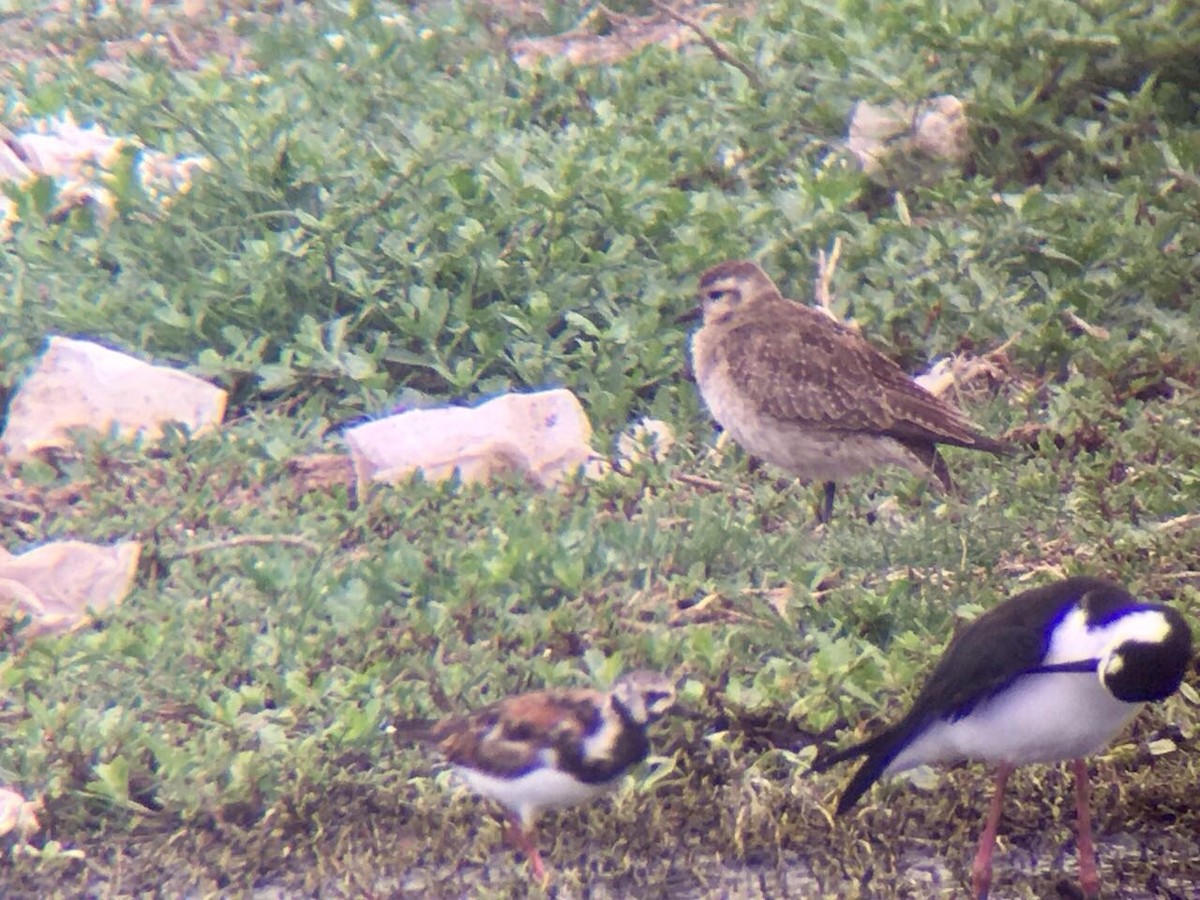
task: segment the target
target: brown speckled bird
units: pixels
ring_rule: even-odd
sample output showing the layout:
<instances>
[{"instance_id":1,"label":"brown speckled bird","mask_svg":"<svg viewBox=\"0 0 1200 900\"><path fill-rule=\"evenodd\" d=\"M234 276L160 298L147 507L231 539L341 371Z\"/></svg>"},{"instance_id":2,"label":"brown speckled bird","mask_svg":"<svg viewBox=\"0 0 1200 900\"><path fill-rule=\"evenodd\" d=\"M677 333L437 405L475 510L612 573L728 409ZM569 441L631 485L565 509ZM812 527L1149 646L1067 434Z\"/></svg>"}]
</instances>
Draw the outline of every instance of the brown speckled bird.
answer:
<instances>
[{"instance_id":1,"label":"brown speckled bird","mask_svg":"<svg viewBox=\"0 0 1200 900\"><path fill-rule=\"evenodd\" d=\"M817 310L784 298L772 280L752 261L728 261L710 268L701 276L698 293L704 321L692 342L693 366L699 389L714 419L747 451L803 479L826 481L822 521L831 517L836 482L882 465L898 465L923 476L932 473L948 491L953 487L947 467L936 446L941 443L998 454L1011 453L1010 446L981 434L961 413L929 392L855 332Z\"/></svg>"},{"instance_id":2,"label":"brown speckled bird","mask_svg":"<svg viewBox=\"0 0 1200 900\"><path fill-rule=\"evenodd\" d=\"M586 689L543 690L509 697L470 713L435 722L411 720L394 723L397 737L433 743L471 790L504 806L510 822L507 838L529 857L535 877L544 884L549 880L534 838L534 822L540 809L578 804L611 789L650 752L647 726L670 710L677 696L675 683L659 672L633 671L617 679L608 692Z\"/></svg>"}]
</instances>

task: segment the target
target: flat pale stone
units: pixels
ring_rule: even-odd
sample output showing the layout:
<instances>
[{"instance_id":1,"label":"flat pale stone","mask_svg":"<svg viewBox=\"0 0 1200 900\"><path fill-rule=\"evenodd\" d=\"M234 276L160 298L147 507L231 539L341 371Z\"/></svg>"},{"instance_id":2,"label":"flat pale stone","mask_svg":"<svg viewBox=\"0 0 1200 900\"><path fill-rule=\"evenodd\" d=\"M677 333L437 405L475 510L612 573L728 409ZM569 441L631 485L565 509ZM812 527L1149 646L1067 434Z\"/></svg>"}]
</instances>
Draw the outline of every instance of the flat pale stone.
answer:
<instances>
[{"instance_id":1,"label":"flat pale stone","mask_svg":"<svg viewBox=\"0 0 1200 900\"><path fill-rule=\"evenodd\" d=\"M999 378L1004 374L992 359L1005 349L1001 349L977 358L964 355L946 357L936 361L925 373L914 378L915 382L935 396L945 396L952 388L964 385L983 375Z\"/></svg>"},{"instance_id":2,"label":"flat pale stone","mask_svg":"<svg viewBox=\"0 0 1200 900\"><path fill-rule=\"evenodd\" d=\"M49 633L63 633L79 628L88 621L90 611L102 612L120 603L131 589L140 553L140 543L132 540L108 546L70 540L46 544L18 556L0 548L0 616L15 617L31 616L30 625L20 633L27 639Z\"/></svg>"},{"instance_id":3,"label":"flat pale stone","mask_svg":"<svg viewBox=\"0 0 1200 900\"><path fill-rule=\"evenodd\" d=\"M0 837L15 831L20 840L25 840L41 828L36 815L43 808L40 800L28 801L20 794L8 787L0 787Z\"/></svg>"},{"instance_id":4,"label":"flat pale stone","mask_svg":"<svg viewBox=\"0 0 1200 900\"><path fill-rule=\"evenodd\" d=\"M0 183L11 182L24 185L37 175L52 178L55 184L54 216L87 204L100 224L110 224L116 215L116 200L109 184L109 177L123 157L130 154L136 161L139 183L148 197L166 209L176 196L187 192L198 172L212 169L211 159L196 156L174 157L142 145L138 138L110 135L99 123L80 128L69 111L59 116L31 121L21 133L14 133L0 124ZM17 208L0 190L0 241L9 240L17 215Z\"/></svg>"},{"instance_id":5,"label":"flat pale stone","mask_svg":"<svg viewBox=\"0 0 1200 900\"><path fill-rule=\"evenodd\" d=\"M219 424L224 416L227 392L195 376L168 367L156 366L91 342L52 336L39 362L14 395L9 411L7 427L0 439L0 451L17 460L26 458L41 449L70 446L69 430L85 427L106 433L115 425L124 438L139 436L152 441L161 437L165 423L178 422L194 435Z\"/></svg>"},{"instance_id":6,"label":"flat pale stone","mask_svg":"<svg viewBox=\"0 0 1200 900\"><path fill-rule=\"evenodd\" d=\"M912 182L931 183L953 171L960 171L970 154L969 123L963 103L952 95L939 95L918 104L908 104L898 101L879 107L861 100L852 110L846 145L858 160L865 174L873 180L885 186Z\"/></svg>"},{"instance_id":7,"label":"flat pale stone","mask_svg":"<svg viewBox=\"0 0 1200 900\"><path fill-rule=\"evenodd\" d=\"M472 408L455 407L410 411L359 425L346 431L345 437L352 456L360 494L364 493L370 482L400 482L408 479L419 468L430 481L442 481L458 471L463 482L485 481L503 472L523 472L539 486L552 486L597 458L589 444L593 430L577 398L568 390L560 389L528 394L507 394Z\"/></svg>"}]
</instances>

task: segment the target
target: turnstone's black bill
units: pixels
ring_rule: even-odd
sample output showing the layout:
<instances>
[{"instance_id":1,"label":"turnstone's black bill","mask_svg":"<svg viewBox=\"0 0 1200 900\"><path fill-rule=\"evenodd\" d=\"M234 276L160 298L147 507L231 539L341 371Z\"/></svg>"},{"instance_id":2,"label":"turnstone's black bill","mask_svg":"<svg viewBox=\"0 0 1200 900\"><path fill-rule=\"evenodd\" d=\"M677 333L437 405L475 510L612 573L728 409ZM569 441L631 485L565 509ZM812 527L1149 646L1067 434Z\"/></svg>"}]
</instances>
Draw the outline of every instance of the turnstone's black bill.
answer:
<instances>
[{"instance_id":1,"label":"turnstone's black bill","mask_svg":"<svg viewBox=\"0 0 1200 900\"><path fill-rule=\"evenodd\" d=\"M726 261L702 274L697 288L704 322L692 339L693 368L699 390L713 417L745 450L801 478L825 481L824 520L831 518L836 482L883 465L899 465L921 475L933 474L948 491L951 487L950 474L937 445L946 444L998 454L1013 452L1011 446L983 435L954 407L930 393L853 330L815 309L784 298L769 276L752 261Z\"/></svg>"},{"instance_id":2,"label":"turnstone's black bill","mask_svg":"<svg viewBox=\"0 0 1200 900\"><path fill-rule=\"evenodd\" d=\"M1164 699L1179 687L1193 653L1191 631L1182 616L1169 606L1139 602L1117 584L1095 578L1077 577L1021 593L976 619L954 637L909 711L897 724L861 744L825 756L816 767L819 771L848 758L866 756L841 797L836 812L845 814L876 780L923 764L968 759L997 764L995 793L971 873L976 896L986 897L991 881L991 856L1000 816L1003 789L1015 765L1073 760L1076 780L1080 880L1086 894L1093 895L1100 889L1089 816L1087 769L1083 757L1103 748L1146 702Z\"/></svg>"},{"instance_id":3,"label":"turnstone's black bill","mask_svg":"<svg viewBox=\"0 0 1200 900\"><path fill-rule=\"evenodd\" d=\"M398 737L433 742L473 791L502 805L511 821L507 837L529 857L535 876L544 883L549 879L534 840L534 822L540 809L577 804L616 786L622 776L648 755L650 745L646 732L648 724L669 711L676 701L676 684L662 674L639 670L620 677L607 692L585 689L543 690L510 697L466 715L436 722L402 721L394 724Z\"/></svg>"}]
</instances>

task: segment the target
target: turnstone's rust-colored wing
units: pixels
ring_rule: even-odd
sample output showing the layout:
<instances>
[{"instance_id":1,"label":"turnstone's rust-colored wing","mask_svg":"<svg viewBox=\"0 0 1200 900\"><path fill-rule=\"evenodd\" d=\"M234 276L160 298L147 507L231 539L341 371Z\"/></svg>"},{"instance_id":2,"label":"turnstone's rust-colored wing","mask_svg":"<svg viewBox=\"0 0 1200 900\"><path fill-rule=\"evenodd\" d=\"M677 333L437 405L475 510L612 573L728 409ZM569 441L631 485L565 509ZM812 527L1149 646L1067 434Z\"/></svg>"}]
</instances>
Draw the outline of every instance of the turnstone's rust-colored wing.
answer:
<instances>
[{"instance_id":1,"label":"turnstone's rust-colored wing","mask_svg":"<svg viewBox=\"0 0 1200 900\"><path fill-rule=\"evenodd\" d=\"M433 727L431 735L448 761L502 777L515 777L547 763L554 764L556 760L546 758L547 751L554 753L564 744L579 744L600 727L606 696L596 691L579 689L556 691L539 691L505 699L466 716L447 720Z\"/></svg>"}]
</instances>

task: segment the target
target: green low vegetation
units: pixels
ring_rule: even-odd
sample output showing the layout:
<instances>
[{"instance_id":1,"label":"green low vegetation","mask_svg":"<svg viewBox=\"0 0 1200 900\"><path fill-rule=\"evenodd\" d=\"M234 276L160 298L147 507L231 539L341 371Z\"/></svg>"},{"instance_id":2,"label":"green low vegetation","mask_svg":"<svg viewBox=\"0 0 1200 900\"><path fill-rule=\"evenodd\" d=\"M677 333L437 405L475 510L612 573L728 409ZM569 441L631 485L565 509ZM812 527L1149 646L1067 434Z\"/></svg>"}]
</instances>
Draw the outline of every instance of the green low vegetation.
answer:
<instances>
[{"instance_id":1,"label":"green low vegetation","mask_svg":"<svg viewBox=\"0 0 1200 900\"><path fill-rule=\"evenodd\" d=\"M653 46L615 65L516 67L504 38L573 28L587 10L572 0L516 23L482 2L320 4L235 26L257 71L236 75L214 57L191 70L154 55L129 57L124 75L99 77L89 67L105 40L140 27L117 14L71 24L69 53L22 61L2 93L11 124L68 110L165 152L207 154L215 165L163 213L128 175L113 177L118 216L105 228L85 208L57 217L50 183L8 189L23 216L0 255L0 409L51 333L84 336L209 377L232 392L228 424L218 435L137 447L102 437L9 471L0 492L0 545L14 552L53 538L145 542L135 592L90 630L27 643L13 622L0 649L0 780L46 803L29 846L1 837L0 881L7 896L175 894L521 896L528 876L488 811L451 783L424 751L394 745L380 729L388 719L465 710L509 692L548 685L603 684L627 667L691 675L682 712L655 727L655 763L613 800L543 818L542 843L560 896L738 895L741 883L802 896L961 896L989 790L980 766L877 788L847 821L828 818L846 771L810 775L815 747L875 729L902 710L956 625L1018 590L1067 573L1108 574L1147 599L1171 599L1200 627L1200 71L1200 12L1193 2L775 2L709 29L761 84L697 44L679 52ZM714 442L714 430L686 373L686 312L698 272L721 259L754 255L792 297L811 298L816 256L841 238L833 305L912 372L947 354L1008 348L992 374L954 395L979 426L1028 448L1014 461L947 451L962 496L949 498L894 470L843 485L830 528L813 525L820 486L793 485ZM475 401L503 390L562 385L581 397L603 450L637 416L663 418L677 431L673 451L608 478L539 494L517 480L488 487L412 483L353 500L344 489L298 490L290 459L342 447L335 425L385 408L402 390L410 400ZM1200 672L1194 666L1181 693L1145 713L1093 766L1102 879L1119 897L1195 895L1200 824ZM889 192L865 181L840 143L854 102L914 101L943 92L967 102L975 148L967 175ZM1016 776L996 869L996 893L1043 898L1074 878L1070 787L1050 769Z\"/></svg>"}]
</instances>

